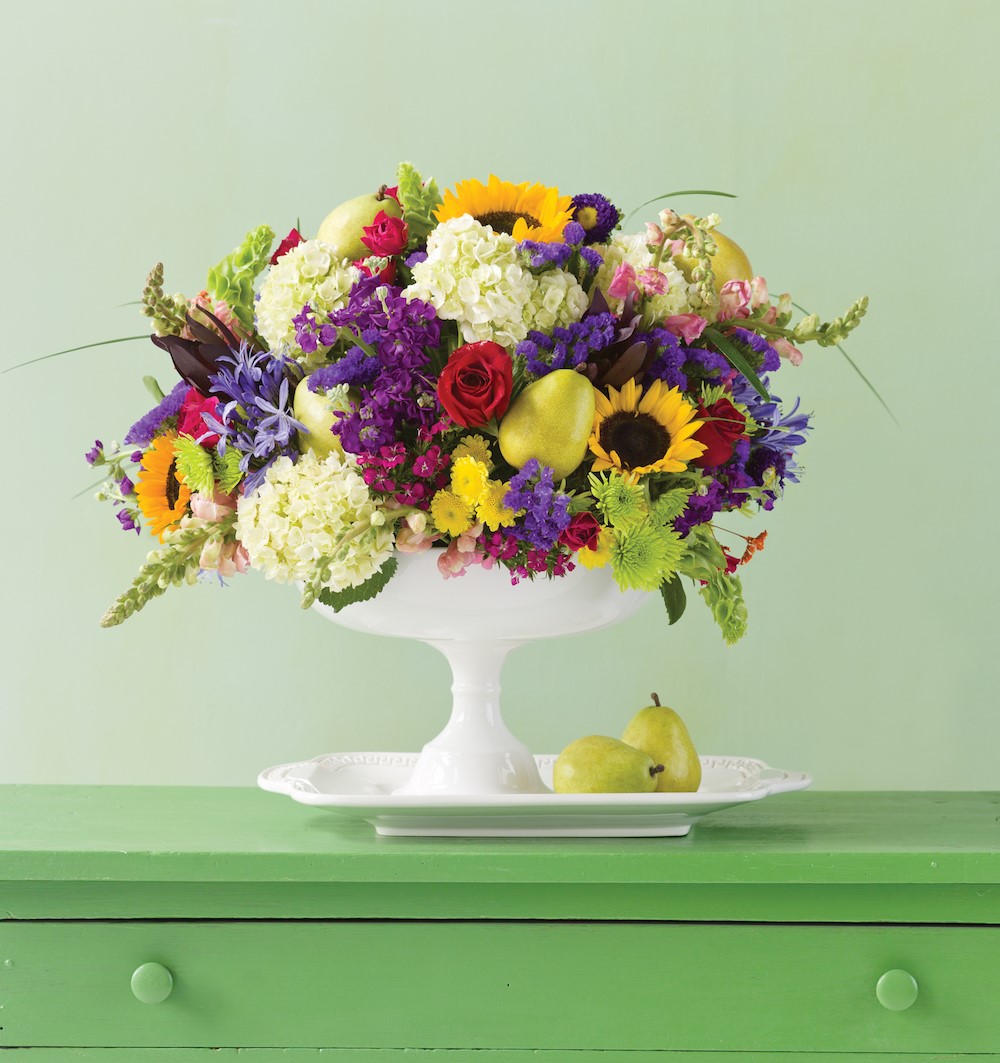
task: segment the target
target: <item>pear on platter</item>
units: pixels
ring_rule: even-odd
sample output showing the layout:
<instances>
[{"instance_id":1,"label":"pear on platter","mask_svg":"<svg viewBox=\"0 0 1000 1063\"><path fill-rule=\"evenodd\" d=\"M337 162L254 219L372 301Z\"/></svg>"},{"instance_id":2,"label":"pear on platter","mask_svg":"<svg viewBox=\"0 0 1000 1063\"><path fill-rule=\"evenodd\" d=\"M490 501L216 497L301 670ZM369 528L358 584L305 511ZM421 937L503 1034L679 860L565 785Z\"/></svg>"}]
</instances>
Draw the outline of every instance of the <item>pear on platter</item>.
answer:
<instances>
[{"instance_id":1,"label":"pear on platter","mask_svg":"<svg viewBox=\"0 0 1000 1063\"><path fill-rule=\"evenodd\" d=\"M402 208L395 198L387 194L384 186L376 192L355 197L341 204L328 214L317 231L316 239L330 246L336 258L354 261L367 257L371 252L362 241L363 229L373 224L375 217L383 210L389 217L402 218Z\"/></svg>"},{"instance_id":2,"label":"pear on platter","mask_svg":"<svg viewBox=\"0 0 1000 1063\"><path fill-rule=\"evenodd\" d=\"M306 432L297 431L300 450L312 449L318 457L324 457L332 453L343 454L342 448L338 436L331 431L335 420L334 410L346 409L347 405L342 399L309 389L309 377L300 380L296 387L293 398L293 417L306 427Z\"/></svg>"},{"instance_id":3,"label":"pear on platter","mask_svg":"<svg viewBox=\"0 0 1000 1063\"><path fill-rule=\"evenodd\" d=\"M595 396L593 384L584 374L568 369L557 369L527 385L510 406L499 426L498 439L500 450L507 462L519 470L532 458L553 469L554 479L558 481L571 474L585 458L595 419Z\"/></svg>"},{"instance_id":4,"label":"pear on platter","mask_svg":"<svg viewBox=\"0 0 1000 1063\"><path fill-rule=\"evenodd\" d=\"M622 741L644 752L658 764L663 764L663 771L656 776L656 791L661 792L696 792L701 782L702 770L700 760L686 727L680 716L671 708L661 705L656 693L651 695L653 703L637 712L627 726L622 736Z\"/></svg>"},{"instance_id":5,"label":"pear on platter","mask_svg":"<svg viewBox=\"0 0 1000 1063\"><path fill-rule=\"evenodd\" d=\"M559 754L553 769L553 788L556 793L647 793L656 790L656 776L664 769L644 753L612 737L591 735L573 741Z\"/></svg>"}]
</instances>

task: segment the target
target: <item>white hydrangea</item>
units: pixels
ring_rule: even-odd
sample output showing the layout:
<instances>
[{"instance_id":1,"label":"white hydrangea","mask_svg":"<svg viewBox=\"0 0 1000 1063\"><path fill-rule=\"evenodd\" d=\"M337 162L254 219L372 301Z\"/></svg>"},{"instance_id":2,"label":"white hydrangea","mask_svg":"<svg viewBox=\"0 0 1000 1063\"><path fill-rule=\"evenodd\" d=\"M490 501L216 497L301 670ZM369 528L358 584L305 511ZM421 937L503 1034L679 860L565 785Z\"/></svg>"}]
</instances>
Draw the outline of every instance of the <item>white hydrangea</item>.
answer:
<instances>
[{"instance_id":1,"label":"white hydrangea","mask_svg":"<svg viewBox=\"0 0 1000 1063\"><path fill-rule=\"evenodd\" d=\"M537 277L523 266L516 239L508 234L495 232L466 214L443 222L432 231L427 241L427 258L413 267L413 283L403 292L408 299L418 298L432 305L440 319L457 321L464 342L491 340L510 349L525 338L529 328L548 329L580 320L589 302L577 280L561 270L553 270Z\"/></svg>"},{"instance_id":2,"label":"white hydrangea","mask_svg":"<svg viewBox=\"0 0 1000 1063\"><path fill-rule=\"evenodd\" d=\"M652 266L653 254L648 250L645 234L616 234L608 244L595 248L604 256L603 264L598 271L595 282L607 298L610 308L619 313L623 306L623 300L607 296L607 290L619 265L627 261L637 272ZM667 289L664 294L651 296L645 300L643 312L643 323L647 325L673 315L692 312L691 294L692 289L684 275L669 257L664 256L658 268L667 279Z\"/></svg>"},{"instance_id":3,"label":"white hydrangea","mask_svg":"<svg viewBox=\"0 0 1000 1063\"><path fill-rule=\"evenodd\" d=\"M350 289L359 277L359 271L346 260L339 260L330 246L317 240L305 240L282 256L265 274L256 305L257 330L271 349L286 348L293 357L305 358L295 342L295 329L292 320L307 302L321 321L330 312L346 305Z\"/></svg>"},{"instance_id":4,"label":"white hydrangea","mask_svg":"<svg viewBox=\"0 0 1000 1063\"><path fill-rule=\"evenodd\" d=\"M392 526L386 526L359 471L353 455L333 453L323 458L308 450L296 463L283 455L268 468L263 484L238 500L236 533L249 555L251 566L262 571L265 577L280 582L304 581L312 575L317 560L333 555L335 546L348 532L360 525L371 526L336 553L327 585L333 592L359 585L375 573L390 556L395 542Z\"/></svg>"}]
</instances>

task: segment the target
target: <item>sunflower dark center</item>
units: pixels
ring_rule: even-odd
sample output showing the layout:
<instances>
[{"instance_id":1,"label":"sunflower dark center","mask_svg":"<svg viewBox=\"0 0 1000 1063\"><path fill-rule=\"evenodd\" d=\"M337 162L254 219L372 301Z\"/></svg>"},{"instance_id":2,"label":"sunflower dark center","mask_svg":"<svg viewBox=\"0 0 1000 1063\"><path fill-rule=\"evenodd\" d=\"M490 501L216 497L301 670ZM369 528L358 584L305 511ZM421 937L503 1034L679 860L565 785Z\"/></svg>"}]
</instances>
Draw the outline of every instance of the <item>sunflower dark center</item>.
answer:
<instances>
[{"instance_id":1,"label":"sunflower dark center","mask_svg":"<svg viewBox=\"0 0 1000 1063\"><path fill-rule=\"evenodd\" d=\"M176 459L171 462L167 474L165 484L165 495L167 504L169 509L173 510L179 498L179 482L176 476Z\"/></svg>"},{"instance_id":2,"label":"sunflower dark center","mask_svg":"<svg viewBox=\"0 0 1000 1063\"><path fill-rule=\"evenodd\" d=\"M603 420L599 434L599 442L606 453L616 452L623 466L630 469L651 465L663 458L670 446L671 436L665 427L648 414L629 411L618 411Z\"/></svg>"},{"instance_id":3,"label":"sunflower dark center","mask_svg":"<svg viewBox=\"0 0 1000 1063\"><path fill-rule=\"evenodd\" d=\"M507 234L512 234L514 225L519 219L523 219L529 226L537 227L541 224L538 219L526 213L507 211L495 211L477 216L476 220L482 224L492 227L495 232L503 232Z\"/></svg>"}]
</instances>

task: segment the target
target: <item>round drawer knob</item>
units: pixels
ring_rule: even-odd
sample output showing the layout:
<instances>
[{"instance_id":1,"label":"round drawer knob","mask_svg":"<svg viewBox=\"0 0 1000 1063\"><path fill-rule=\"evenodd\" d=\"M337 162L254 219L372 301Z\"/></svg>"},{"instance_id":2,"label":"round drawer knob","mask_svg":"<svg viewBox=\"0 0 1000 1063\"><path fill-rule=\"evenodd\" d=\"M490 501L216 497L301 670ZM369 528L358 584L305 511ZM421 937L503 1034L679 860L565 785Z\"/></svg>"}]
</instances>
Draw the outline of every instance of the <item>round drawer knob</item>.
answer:
<instances>
[{"instance_id":1,"label":"round drawer knob","mask_svg":"<svg viewBox=\"0 0 1000 1063\"><path fill-rule=\"evenodd\" d=\"M142 965L135 970L131 978L131 988L136 999L143 1003L152 1004L163 1002L170 996L173 986L173 978L170 971L164 966L155 962L150 962Z\"/></svg>"},{"instance_id":2,"label":"round drawer knob","mask_svg":"<svg viewBox=\"0 0 1000 1063\"><path fill-rule=\"evenodd\" d=\"M917 982L909 972L901 969L893 969L884 973L877 982L875 991L878 1001L884 1008L894 1011L902 1011L907 1009L915 1003L919 991Z\"/></svg>"}]
</instances>

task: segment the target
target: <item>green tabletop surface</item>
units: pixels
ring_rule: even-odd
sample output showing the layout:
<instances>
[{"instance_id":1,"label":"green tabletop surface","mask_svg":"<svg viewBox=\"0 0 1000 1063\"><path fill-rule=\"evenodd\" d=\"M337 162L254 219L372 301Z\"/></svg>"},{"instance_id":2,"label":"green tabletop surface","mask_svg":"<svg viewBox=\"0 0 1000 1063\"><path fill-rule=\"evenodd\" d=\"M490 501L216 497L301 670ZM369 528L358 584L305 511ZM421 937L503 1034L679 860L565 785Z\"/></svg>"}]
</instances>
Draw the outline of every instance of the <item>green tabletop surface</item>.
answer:
<instances>
[{"instance_id":1,"label":"green tabletop surface","mask_svg":"<svg viewBox=\"0 0 1000 1063\"><path fill-rule=\"evenodd\" d=\"M0 918L99 917L488 918L776 919L919 921L1000 923L1000 792L804 792L778 796L709 815L684 838L623 839L382 838L367 824L296 804L287 798L250 788L0 785Z\"/></svg>"}]
</instances>

